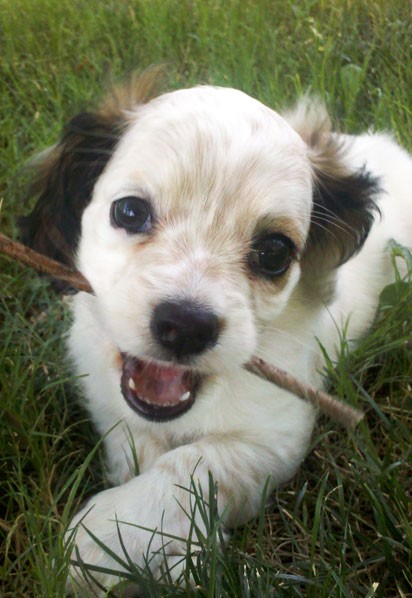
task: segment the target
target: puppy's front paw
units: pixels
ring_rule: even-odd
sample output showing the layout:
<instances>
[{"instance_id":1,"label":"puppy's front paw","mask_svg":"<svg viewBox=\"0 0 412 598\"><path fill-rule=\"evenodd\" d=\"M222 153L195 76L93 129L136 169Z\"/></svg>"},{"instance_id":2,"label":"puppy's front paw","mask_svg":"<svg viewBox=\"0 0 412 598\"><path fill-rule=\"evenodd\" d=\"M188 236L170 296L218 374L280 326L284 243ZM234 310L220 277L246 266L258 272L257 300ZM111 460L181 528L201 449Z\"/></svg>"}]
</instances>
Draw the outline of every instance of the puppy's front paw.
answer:
<instances>
[{"instance_id":1,"label":"puppy's front paw","mask_svg":"<svg viewBox=\"0 0 412 598\"><path fill-rule=\"evenodd\" d=\"M157 579L167 570L167 577L175 580L181 575L187 551L196 552L199 548L196 537L192 539L188 549L187 541L193 529L199 529L198 524L192 527L190 498L193 493L170 484L164 485L156 483L156 475L152 475L148 472L119 487L104 491L92 498L89 502L74 518L67 533L66 538L71 555L71 565L66 589L78 596L104 596L108 590L120 583L137 588L142 577L142 571L146 568L150 568L151 574Z\"/></svg>"}]
</instances>

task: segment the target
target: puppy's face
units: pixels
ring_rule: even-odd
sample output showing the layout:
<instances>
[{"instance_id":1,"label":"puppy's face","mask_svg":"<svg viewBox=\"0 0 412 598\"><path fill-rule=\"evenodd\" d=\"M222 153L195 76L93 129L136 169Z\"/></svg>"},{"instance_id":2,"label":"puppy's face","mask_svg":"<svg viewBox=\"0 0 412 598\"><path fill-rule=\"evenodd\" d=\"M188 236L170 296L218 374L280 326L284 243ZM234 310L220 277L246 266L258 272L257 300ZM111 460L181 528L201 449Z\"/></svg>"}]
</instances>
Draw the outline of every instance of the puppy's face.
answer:
<instances>
[{"instance_id":1,"label":"puppy's face","mask_svg":"<svg viewBox=\"0 0 412 598\"><path fill-rule=\"evenodd\" d=\"M126 397L144 414L158 418L178 413L190 405L203 377L242 365L256 351L260 327L281 313L300 276L300 260L309 228L312 199L311 167L304 142L278 115L242 93L231 90L198 88L164 95L130 114L130 123L104 172L95 186L91 202L84 211L77 263L96 292L101 323L124 356L126 373L124 383Z\"/></svg>"},{"instance_id":2,"label":"puppy's face","mask_svg":"<svg viewBox=\"0 0 412 598\"><path fill-rule=\"evenodd\" d=\"M34 210L22 223L28 242L39 250L68 261L77 244L77 266L89 280L96 294L96 319L122 355L121 383L123 395L132 408L144 417L159 421L179 416L191 407L209 378L244 364L259 347L260 333L282 313L303 272L328 238L329 258L322 261L324 268L331 269L359 248L371 223L369 195L373 185L364 173L348 173L339 161L339 153L328 134L320 150L316 145L321 136L309 134L307 143L276 113L237 90L203 87L169 93L122 113L121 122L114 126L109 115L81 115L72 121L39 176L40 199Z\"/></svg>"}]
</instances>

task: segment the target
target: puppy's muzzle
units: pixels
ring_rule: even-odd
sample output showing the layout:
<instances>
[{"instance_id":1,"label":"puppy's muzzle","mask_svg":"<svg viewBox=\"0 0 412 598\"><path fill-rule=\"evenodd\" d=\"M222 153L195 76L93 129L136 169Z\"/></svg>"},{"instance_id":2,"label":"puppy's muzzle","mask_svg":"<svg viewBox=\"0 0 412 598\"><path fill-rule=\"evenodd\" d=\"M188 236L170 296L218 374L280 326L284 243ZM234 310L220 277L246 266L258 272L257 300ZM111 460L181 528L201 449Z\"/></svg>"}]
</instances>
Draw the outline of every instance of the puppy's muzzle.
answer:
<instances>
[{"instance_id":1,"label":"puppy's muzzle","mask_svg":"<svg viewBox=\"0 0 412 598\"><path fill-rule=\"evenodd\" d=\"M121 391L128 405L141 416L151 421L167 421L183 415L193 406L199 387L203 384L205 376L187 366L190 360L216 345L222 325L221 320L208 307L193 301L165 301L157 305L153 312L150 325L152 336L163 352L161 360L143 355L137 356L126 353L122 354Z\"/></svg>"},{"instance_id":2,"label":"puppy's muzzle","mask_svg":"<svg viewBox=\"0 0 412 598\"><path fill-rule=\"evenodd\" d=\"M166 301L159 304L154 310L151 325L151 332L158 344L177 360L197 355L213 347L217 342L221 326L221 321L210 309L198 303L186 300L187 301Z\"/></svg>"}]
</instances>

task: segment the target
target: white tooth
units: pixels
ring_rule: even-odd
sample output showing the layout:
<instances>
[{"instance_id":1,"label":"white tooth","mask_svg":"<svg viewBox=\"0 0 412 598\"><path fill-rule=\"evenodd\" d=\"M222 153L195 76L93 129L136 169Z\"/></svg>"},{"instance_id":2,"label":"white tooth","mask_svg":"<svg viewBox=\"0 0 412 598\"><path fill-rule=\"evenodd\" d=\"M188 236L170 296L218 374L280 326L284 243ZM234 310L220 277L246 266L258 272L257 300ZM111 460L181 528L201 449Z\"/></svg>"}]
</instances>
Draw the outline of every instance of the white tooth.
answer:
<instances>
[{"instance_id":1,"label":"white tooth","mask_svg":"<svg viewBox=\"0 0 412 598\"><path fill-rule=\"evenodd\" d=\"M185 392L180 398L179 401L182 402L188 400L190 397L190 391Z\"/></svg>"},{"instance_id":2,"label":"white tooth","mask_svg":"<svg viewBox=\"0 0 412 598\"><path fill-rule=\"evenodd\" d=\"M131 378L130 378L128 383L130 388L133 390L136 390L136 387L133 379Z\"/></svg>"}]
</instances>

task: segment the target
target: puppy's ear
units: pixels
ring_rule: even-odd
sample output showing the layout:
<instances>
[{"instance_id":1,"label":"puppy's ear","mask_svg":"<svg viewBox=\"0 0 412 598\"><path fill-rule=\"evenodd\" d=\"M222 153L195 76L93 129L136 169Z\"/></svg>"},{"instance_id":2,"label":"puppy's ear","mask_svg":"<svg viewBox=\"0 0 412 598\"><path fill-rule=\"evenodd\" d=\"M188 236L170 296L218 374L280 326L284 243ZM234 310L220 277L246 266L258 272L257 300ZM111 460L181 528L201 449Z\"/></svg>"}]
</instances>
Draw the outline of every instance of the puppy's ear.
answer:
<instances>
[{"instance_id":1,"label":"puppy's ear","mask_svg":"<svg viewBox=\"0 0 412 598\"><path fill-rule=\"evenodd\" d=\"M98 114L85 112L80 114L71 120L64 129L59 143L42 154L33 165L38 171L30 189L30 194L38 197L37 202L31 213L19 220L23 242L37 251L71 266L73 265L74 253L79 235L81 215L91 198L94 185L109 160L118 138L119 130L119 123Z\"/></svg>"},{"instance_id":2,"label":"puppy's ear","mask_svg":"<svg viewBox=\"0 0 412 598\"><path fill-rule=\"evenodd\" d=\"M59 143L41 154L32 164L37 172L29 194L37 198L37 202L32 212L19 220L23 242L37 251L66 264L72 266L80 231L81 215L91 199L95 183L104 170L127 123L127 112L153 99L158 93L162 77L162 67L153 67L136 76L131 76L124 84L114 87L101 105L98 111L81 113L70 121L64 129Z\"/></svg>"},{"instance_id":3,"label":"puppy's ear","mask_svg":"<svg viewBox=\"0 0 412 598\"><path fill-rule=\"evenodd\" d=\"M349 167L346 154L350 142L332 132L329 117L323 107L304 100L294 112L287 114L286 118L308 145L308 150L313 169L313 202L310 228L301 269L307 268L318 275L337 268L361 249L367 237L375 217L379 210L375 201L380 190L378 180L364 169L353 170Z\"/></svg>"}]
</instances>

